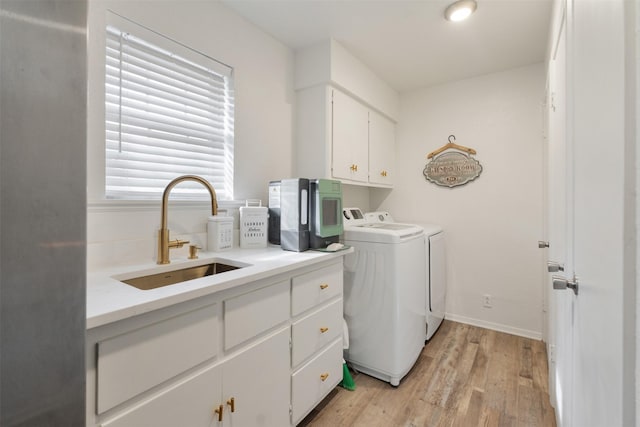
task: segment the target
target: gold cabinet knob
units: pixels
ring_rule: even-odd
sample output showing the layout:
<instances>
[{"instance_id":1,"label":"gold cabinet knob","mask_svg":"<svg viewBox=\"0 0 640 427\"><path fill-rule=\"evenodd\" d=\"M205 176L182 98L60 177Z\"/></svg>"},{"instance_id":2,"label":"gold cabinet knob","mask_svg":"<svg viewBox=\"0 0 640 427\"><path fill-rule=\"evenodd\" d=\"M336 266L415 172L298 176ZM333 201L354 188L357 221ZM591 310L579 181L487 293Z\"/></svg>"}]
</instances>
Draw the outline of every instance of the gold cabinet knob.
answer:
<instances>
[{"instance_id":1,"label":"gold cabinet knob","mask_svg":"<svg viewBox=\"0 0 640 427\"><path fill-rule=\"evenodd\" d=\"M325 333L330 329L327 327L321 327L320 330L321 333Z\"/></svg>"},{"instance_id":2,"label":"gold cabinet knob","mask_svg":"<svg viewBox=\"0 0 640 427\"><path fill-rule=\"evenodd\" d=\"M320 285L320 289L323 290L327 288L328 288L329 285L325 283L324 283Z\"/></svg>"},{"instance_id":3,"label":"gold cabinet knob","mask_svg":"<svg viewBox=\"0 0 640 427\"><path fill-rule=\"evenodd\" d=\"M323 382L329 377L329 373L324 373L320 375L321 382L322 380Z\"/></svg>"},{"instance_id":4,"label":"gold cabinet knob","mask_svg":"<svg viewBox=\"0 0 640 427\"><path fill-rule=\"evenodd\" d=\"M388 174L386 170L384 170L380 172L380 175L384 177L386 177Z\"/></svg>"},{"instance_id":5,"label":"gold cabinet knob","mask_svg":"<svg viewBox=\"0 0 640 427\"><path fill-rule=\"evenodd\" d=\"M217 414L219 423L220 422L222 422L223 418L223 409L224 409L223 405L219 405L217 409L214 410L214 413Z\"/></svg>"},{"instance_id":6,"label":"gold cabinet knob","mask_svg":"<svg viewBox=\"0 0 640 427\"><path fill-rule=\"evenodd\" d=\"M232 397L231 398L227 400L227 405L231 406L230 407L231 412L234 413L235 411L235 399L236 398Z\"/></svg>"},{"instance_id":7,"label":"gold cabinet knob","mask_svg":"<svg viewBox=\"0 0 640 427\"><path fill-rule=\"evenodd\" d=\"M355 164L353 164L350 166L350 170L354 172L357 172L358 168L359 167Z\"/></svg>"}]
</instances>

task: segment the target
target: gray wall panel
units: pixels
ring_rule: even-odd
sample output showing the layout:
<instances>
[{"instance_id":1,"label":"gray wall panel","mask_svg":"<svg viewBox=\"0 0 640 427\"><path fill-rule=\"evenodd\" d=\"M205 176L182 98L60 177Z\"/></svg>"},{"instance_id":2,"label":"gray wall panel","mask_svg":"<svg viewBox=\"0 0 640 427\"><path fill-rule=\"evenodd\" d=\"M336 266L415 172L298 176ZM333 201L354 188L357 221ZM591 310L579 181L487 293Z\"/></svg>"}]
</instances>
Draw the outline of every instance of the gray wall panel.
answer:
<instances>
[{"instance_id":1,"label":"gray wall panel","mask_svg":"<svg viewBox=\"0 0 640 427\"><path fill-rule=\"evenodd\" d=\"M85 422L85 378L86 226L86 0L1 1L0 6L0 426L83 426Z\"/></svg>"}]
</instances>

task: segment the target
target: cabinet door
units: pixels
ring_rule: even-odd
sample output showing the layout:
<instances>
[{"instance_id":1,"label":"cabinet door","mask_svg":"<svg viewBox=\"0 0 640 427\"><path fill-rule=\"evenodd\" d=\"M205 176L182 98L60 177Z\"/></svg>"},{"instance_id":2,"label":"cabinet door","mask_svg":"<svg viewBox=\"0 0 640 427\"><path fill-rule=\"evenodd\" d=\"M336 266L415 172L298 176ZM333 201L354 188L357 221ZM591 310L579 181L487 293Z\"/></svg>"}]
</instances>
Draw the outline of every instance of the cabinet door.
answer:
<instances>
[{"instance_id":1,"label":"cabinet door","mask_svg":"<svg viewBox=\"0 0 640 427\"><path fill-rule=\"evenodd\" d=\"M223 365L223 401L226 405L223 420L224 426L232 427L255 426L290 426L289 405L291 393L289 376L290 356L289 346L290 334L290 328L286 327L234 356ZM233 397L234 412L231 412L231 401Z\"/></svg>"},{"instance_id":2,"label":"cabinet door","mask_svg":"<svg viewBox=\"0 0 640 427\"><path fill-rule=\"evenodd\" d=\"M367 182L368 178L368 111L366 107L349 96L337 90L333 90L332 133L332 174L334 178L363 182Z\"/></svg>"},{"instance_id":3,"label":"cabinet door","mask_svg":"<svg viewBox=\"0 0 640 427\"><path fill-rule=\"evenodd\" d=\"M213 412L221 402L221 369L219 365L208 369L184 381L180 382L154 398L135 407L117 418L101 423L101 427L174 427L178 426L201 427L208 427L217 425L217 415Z\"/></svg>"},{"instance_id":4,"label":"cabinet door","mask_svg":"<svg viewBox=\"0 0 640 427\"><path fill-rule=\"evenodd\" d=\"M376 112L372 111L369 114L369 182L377 184L392 185L395 168L395 124L390 120Z\"/></svg>"}]
</instances>

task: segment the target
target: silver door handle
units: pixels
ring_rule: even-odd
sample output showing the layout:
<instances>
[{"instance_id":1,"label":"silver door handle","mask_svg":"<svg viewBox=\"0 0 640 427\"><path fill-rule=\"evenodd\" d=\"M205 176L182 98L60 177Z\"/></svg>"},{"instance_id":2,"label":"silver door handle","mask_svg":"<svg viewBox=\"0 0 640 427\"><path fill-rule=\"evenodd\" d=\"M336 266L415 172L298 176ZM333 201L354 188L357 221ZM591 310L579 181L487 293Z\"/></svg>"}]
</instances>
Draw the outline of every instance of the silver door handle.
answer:
<instances>
[{"instance_id":1,"label":"silver door handle","mask_svg":"<svg viewBox=\"0 0 640 427\"><path fill-rule=\"evenodd\" d=\"M548 248L549 246L549 242L545 241L538 241L538 247L541 248Z\"/></svg>"},{"instance_id":2,"label":"silver door handle","mask_svg":"<svg viewBox=\"0 0 640 427\"><path fill-rule=\"evenodd\" d=\"M553 272L564 271L564 266L563 264L552 261L548 261L547 264L548 272Z\"/></svg>"},{"instance_id":3,"label":"silver door handle","mask_svg":"<svg viewBox=\"0 0 640 427\"><path fill-rule=\"evenodd\" d=\"M569 280L562 276L553 275L552 277L553 289L559 290L568 289L566 288L572 289L575 295L578 295L578 291L579 285L576 277L574 276L573 281Z\"/></svg>"}]
</instances>

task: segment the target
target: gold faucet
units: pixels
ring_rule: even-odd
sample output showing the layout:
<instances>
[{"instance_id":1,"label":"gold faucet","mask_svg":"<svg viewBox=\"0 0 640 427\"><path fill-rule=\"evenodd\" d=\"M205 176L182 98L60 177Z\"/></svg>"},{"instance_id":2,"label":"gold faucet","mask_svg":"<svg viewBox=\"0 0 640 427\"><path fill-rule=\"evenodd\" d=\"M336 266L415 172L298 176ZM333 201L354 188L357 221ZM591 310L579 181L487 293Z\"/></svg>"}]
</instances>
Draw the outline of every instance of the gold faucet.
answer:
<instances>
[{"instance_id":1,"label":"gold faucet","mask_svg":"<svg viewBox=\"0 0 640 427\"><path fill-rule=\"evenodd\" d=\"M158 253L157 264L170 264L169 253L170 248L180 248L185 244L190 242L177 239L173 241L169 241L169 231L167 227L167 207L169 194L173 187L184 181L193 181L201 183L209 191L211 198L212 215L216 215L218 210L217 199L215 191L209 182L199 176L191 175L186 175L173 179L167 186L164 191L162 199L161 216L161 226L158 237Z\"/></svg>"}]
</instances>

